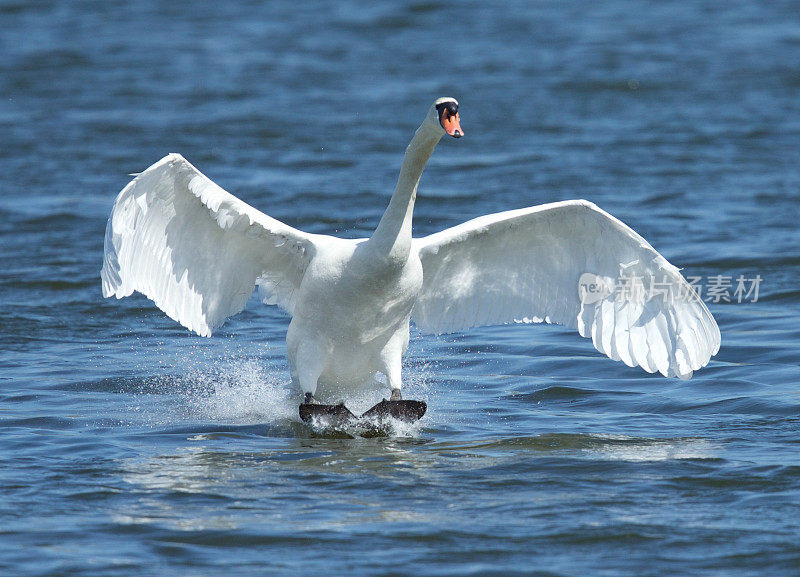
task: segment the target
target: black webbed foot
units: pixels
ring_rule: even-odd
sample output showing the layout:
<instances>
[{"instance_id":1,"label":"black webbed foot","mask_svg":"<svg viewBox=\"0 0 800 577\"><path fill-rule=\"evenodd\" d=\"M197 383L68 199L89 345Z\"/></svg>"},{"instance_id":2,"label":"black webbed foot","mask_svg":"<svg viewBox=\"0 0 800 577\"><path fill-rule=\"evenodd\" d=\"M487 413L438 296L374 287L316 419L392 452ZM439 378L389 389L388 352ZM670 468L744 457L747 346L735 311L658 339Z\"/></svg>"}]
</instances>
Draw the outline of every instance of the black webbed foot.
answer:
<instances>
[{"instance_id":1,"label":"black webbed foot","mask_svg":"<svg viewBox=\"0 0 800 577\"><path fill-rule=\"evenodd\" d=\"M361 418L381 420L390 417L406 422L413 422L419 420L425 414L427 407L424 401L394 399L388 400L384 399L363 414Z\"/></svg>"},{"instance_id":2,"label":"black webbed foot","mask_svg":"<svg viewBox=\"0 0 800 577\"><path fill-rule=\"evenodd\" d=\"M356 420L356 416L345 407L343 403L336 405L330 405L322 404L311 396L310 401L307 393L304 403L299 406L299 415L302 421L309 423L314 423L323 428L339 428L344 426L350 422Z\"/></svg>"}]
</instances>

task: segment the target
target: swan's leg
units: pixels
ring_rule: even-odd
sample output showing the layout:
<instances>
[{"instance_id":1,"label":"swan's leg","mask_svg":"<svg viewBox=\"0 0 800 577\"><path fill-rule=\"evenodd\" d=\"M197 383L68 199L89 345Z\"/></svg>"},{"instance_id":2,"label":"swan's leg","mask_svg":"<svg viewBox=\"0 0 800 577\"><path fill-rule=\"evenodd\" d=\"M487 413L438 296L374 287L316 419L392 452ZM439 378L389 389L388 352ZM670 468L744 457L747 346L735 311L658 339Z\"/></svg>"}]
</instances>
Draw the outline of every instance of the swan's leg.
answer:
<instances>
[{"instance_id":1,"label":"swan's leg","mask_svg":"<svg viewBox=\"0 0 800 577\"><path fill-rule=\"evenodd\" d=\"M386 368L386 375L391 391L391 400L402 400L401 389L402 385L401 374L401 361L402 357L398 354L391 359Z\"/></svg>"},{"instance_id":2,"label":"swan's leg","mask_svg":"<svg viewBox=\"0 0 800 577\"><path fill-rule=\"evenodd\" d=\"M409 337L407 327L405 331L401 330L396 333L390 340L381 352L381 371L386 375L391 391L391 400L401 400L402 376L401 377L402 356L408 345Z\"/></svg>"},{"instance_id":3,"label":"swan's leg","mask_svg":"<svg viewBox=\"0 0 800 577\"><path fill-rule=\"evenodd\" d=\"M290 365L293 383L299 387L304 394L304 403L317 403L314 397L317 387L319 378L324 368L325 362L325 354L323 348L318 343L311 341L305 341L300 343L290 361Z\"/></svg>"}]
</instances>

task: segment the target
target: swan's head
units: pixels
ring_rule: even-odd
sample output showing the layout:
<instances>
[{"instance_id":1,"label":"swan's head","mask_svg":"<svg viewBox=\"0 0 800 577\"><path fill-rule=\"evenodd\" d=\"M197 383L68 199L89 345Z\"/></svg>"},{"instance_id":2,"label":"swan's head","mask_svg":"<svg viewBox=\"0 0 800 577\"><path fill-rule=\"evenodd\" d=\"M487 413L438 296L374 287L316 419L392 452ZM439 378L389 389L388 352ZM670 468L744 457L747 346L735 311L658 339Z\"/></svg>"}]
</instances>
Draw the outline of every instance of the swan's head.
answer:
<instances>
[{"instance_id":1,"label":"swan's head","mask_svg":"<svg viewBox=\"0 0 800 577\"><path fill-rule=\"evenodd\" d=\"M449 97L443 97L437 99L431 108L430 116L434 116L445 133L455 138L459 138L464 135L463 131L460 126L460 122L458 112L458 103L455 98Z\"/></svg>"}]
</instances>

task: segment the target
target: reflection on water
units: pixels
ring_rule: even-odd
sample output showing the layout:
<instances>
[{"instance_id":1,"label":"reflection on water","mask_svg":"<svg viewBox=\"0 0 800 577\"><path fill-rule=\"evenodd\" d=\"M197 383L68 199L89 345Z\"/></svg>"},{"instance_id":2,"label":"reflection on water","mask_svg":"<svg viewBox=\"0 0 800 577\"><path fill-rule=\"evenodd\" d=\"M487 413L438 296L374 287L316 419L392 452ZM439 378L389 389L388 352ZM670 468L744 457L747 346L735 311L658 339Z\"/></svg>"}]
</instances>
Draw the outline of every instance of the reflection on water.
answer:
<instances>
[{"instance_id":1,"label":"reflection on water","mask_svg":"<svg viewBox=\"0 0 800 577\"><path fill-rule=\"evenodd\" d=\"M135 457L118 464L131 501L123 512L113 513L112 520L118 530L131 525L147 525L172 532L235 531L268 540L274 526L283 534L295 527L303 532L363 529L378 523L385 532L392 524L445 525L453 521L452 503L443 509L424 495L434 486L458 499L483 507L487 505L481 491L503 489L520 494L520 472L532 472L527 492L541 484L537 467L553 467L553 459L562 459L562 475L574 474L580 479L605 473L604 461L639 462L674 460L704 460L716 458L712 444L703 439L643 439L615 436L556 434L465 443L437 442L427 439L321 439L297 438L266 451L253 448L259 440L198 434L187 438L188 444L178 452L161 454L145 459ZM543 505L557 506L570 498L569 488L559 484L534 497ZM593 475L594 464L601 465Z\"/></svg>"},{"instance_id":2,"label":"reflection on water","mask_svg":"<svg viewBox=\"0 0 800 577\"><path fill-rule=\"evenodd\" d=\"M644 439L615 435L610 436L565 434L547 434L535 437L518 437L468 442L436 442L428 438L347 439L296 438L277 449L251 452L241 451L225 451L223 447L231 444L252 446L256 441L237 434L228 438L214 434L198 434L187 438L190 443L178 453L158 455L143 461L135 459L121 463L125 481L148 492L215 494L216 488L254 481L265 482L265 476L292 474L303 476L311 474L342 475L345 480L353 475L391 479L415 478L420 481L428 480L440 469L450 467L484 468L502 466L540 457L556 458L561 457L567 461L584 460L588 462L609 460L630 461L656 461L690 459L702 460L718 458L713 444L701 438ZM222 441L221 446L203 444L209 441Z\"/></svg>"}]
</instances>

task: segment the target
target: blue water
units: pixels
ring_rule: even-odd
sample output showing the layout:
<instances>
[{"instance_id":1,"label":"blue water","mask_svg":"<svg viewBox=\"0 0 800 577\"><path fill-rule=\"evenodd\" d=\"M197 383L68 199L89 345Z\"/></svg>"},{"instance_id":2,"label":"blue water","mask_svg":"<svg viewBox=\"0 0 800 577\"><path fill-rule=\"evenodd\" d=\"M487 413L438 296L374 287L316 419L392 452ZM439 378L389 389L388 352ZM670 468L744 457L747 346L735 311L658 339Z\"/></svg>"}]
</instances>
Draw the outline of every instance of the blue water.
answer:
<instances>
[{"instance_id":1,"label":"blue water","mask_svg":"<svg viewBox=\"0 0 800 577\"><path fill-rule=\"evenodd\" d=\"M646 575L800 575L800 242L800 12L795 1L579 2L259 2L53 1L0 0L0 573L4 575L453 575L641 576ZM208 340L192 336L139 295L122 301L101 299L99 275L104 228L115 194L138 172L171 151L180 152L224 188L275 217L307 231L354 236L368 235L388 202L404 148L435 96L457 96L466 138L441 142L423 178L415 218L415 235L428 234L481 214L569 198L587 198L631 225L688 275L763 277L757 302L708 303L722 330L720 354L689 382L669 380L609 361L571 331L552 326L492 327L439 338L415 333L404 366L407 395L427 400L430 412L416 429L378 440L322 438L297 421L283 342L288 317L255 301Z\"/></svg>"}]
</instances>

